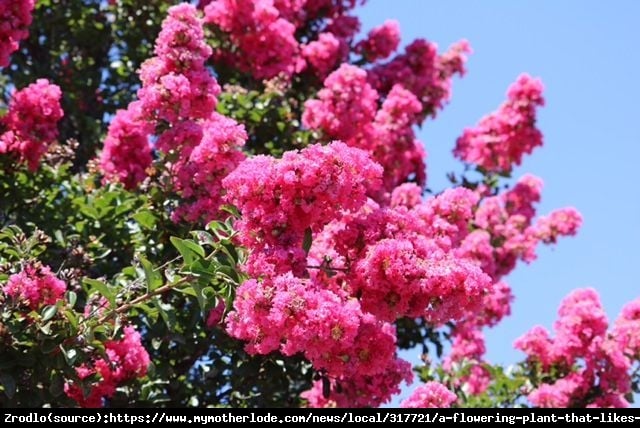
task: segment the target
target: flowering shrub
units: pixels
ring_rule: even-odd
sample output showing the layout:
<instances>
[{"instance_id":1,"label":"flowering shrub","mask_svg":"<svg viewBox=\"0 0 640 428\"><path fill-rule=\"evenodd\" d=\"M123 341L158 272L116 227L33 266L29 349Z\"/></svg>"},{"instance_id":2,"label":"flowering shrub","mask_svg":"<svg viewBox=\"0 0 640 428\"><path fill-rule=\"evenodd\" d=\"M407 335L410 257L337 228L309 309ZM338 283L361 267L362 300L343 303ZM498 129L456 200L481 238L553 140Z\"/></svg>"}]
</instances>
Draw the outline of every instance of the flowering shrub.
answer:
<instances>
[{"instance_id":1,"label":"flowering shrub","mask_svg":"<svg viewBox=\"0 0 640 428\"><path fill-rule=\"evenodd\" d=\"M177 4L169 0L133 1L40 2L0 0L0 64L9 95L0 119L0 404L16 406L306 406L375 407L387 403L415 378L410 364L399 357L399 349L423 350L423 363L414 369L419 379L403 407L498 406L626 406L637 384L639 304L633 301L610 327L594 290L577 290L562 303L554 336L537 326L514 344L527 356L510 371L487 363L483 330L508 318L515 293L503 279L521 262L534 262L538 244L553 244L578 232L583 217L571 206L538 216L543 180L528 174L511 183L510 172L543 141L535 111L544 105L542 81L522 74L508 90L506 102L458 138L453 153L479 176L451 175L452 186L437 193L426 190L425 146L416 138L416 127L435 117L451 97L454 76L464 76L470 45L464 39L440 54L435 43L419 38L400 51L400 27L389 20L361 36L355 0L212 0ZM54 16L64 25L51 29Z\"/></svg>"}]
</instances>

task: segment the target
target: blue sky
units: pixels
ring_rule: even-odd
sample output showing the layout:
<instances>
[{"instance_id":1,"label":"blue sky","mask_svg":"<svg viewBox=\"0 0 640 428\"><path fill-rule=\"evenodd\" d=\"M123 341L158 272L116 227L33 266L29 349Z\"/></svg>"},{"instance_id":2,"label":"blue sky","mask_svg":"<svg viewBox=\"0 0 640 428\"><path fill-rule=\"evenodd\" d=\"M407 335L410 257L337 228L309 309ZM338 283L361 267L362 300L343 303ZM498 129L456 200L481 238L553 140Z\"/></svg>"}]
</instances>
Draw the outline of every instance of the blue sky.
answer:
<instances>
[{"instance_id":1,"label":"blue sky","mask_svg":"<svg viewBox=\"0 0 640 428\"><path fill-rule=\"evenodd\" d=\"M577 237L561 240L555 247L540 247L538 260L530 265L521 264L507 279L516 296L511 316L487 334L488 359L493 363L510 364L523 356L512 347L513 340L536 324L551 328L561 299L574 289L589 286L597 289L611 322L625 303L639 297L640 239L640 189L635 174L640 156L640 48L639 2L633 0L608 2L579 0L546 0L494 1L370 0L359 10L364 32L390 18L400 21L404 45L421 36L437 43L442 50L462 37L468 39L474 51L469 60L467 76L454 82L452 101L436 120L426 124L418 134L428 150L428 185L435 191L447 186L445 172L462 170L461 164L453 159L451 149L464 127L475 124L480 117L496 108L504 100L506 88L522 71L543 79L547 104L539 113L539 125L545 136L544 146L534 151L514 173L515 178L529 172L541 177L545 184L538 212L543 215L556 208L573 205L583 214L584 224Z\"/></svg>"}]
</instances>

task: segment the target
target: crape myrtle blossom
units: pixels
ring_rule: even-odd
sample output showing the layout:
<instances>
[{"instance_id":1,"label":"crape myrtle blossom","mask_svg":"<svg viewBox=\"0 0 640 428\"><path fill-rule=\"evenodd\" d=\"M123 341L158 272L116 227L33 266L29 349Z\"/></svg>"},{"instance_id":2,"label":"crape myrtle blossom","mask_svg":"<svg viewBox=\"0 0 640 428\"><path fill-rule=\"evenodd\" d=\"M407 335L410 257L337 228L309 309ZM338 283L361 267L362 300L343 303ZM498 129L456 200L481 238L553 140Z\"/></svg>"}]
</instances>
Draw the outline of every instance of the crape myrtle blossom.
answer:
<instances>
[{"instance_id":1,"label":"crape myrtle blossom","mask_svg":"<svg viewBox=\"0 0 640 428\"><path fill-rule=\"evenodd\" d=\"M438 110L442 109L451 96L451 82L454 75L464 75L467 56L471 51L469 43L465 40L455 43L443 55L438 55L436 44L422 39L417 39L406 47L404 53L396 55L388 62L376 65L368 71L368 77L373 87L381 94L387 94L396 84L400 84L406 89L414 94L422 106L421 118L428 116L436 117Z\"/></svg>"},{"instance_id":2,"label":"crape myrtle blossom","mask_svg":"<svg viewBox=\"0 0 640 428\"><path fill-rule=\"evenodd\" d=\"M456 395L450 391L443 385L437 382L427 382L414 390L408 398L401 403L401 407L406 408L449 408L457 399Z\"/></svg>"},{"instance_id":3,"label":"crape myrtle blossom","mask_svg":"<svg viewBox=\"0 0 640 428\"><path fill-rule=\"evenodd\" d=\"M545 374L553 372L564 373L554 380L539 382L528 394L529 401L537 407L628 407L627 394L631 392L631 381L630 370L638 355L637 345L632 339L638 333L630 334L630 328L637 328L638 300L634 301L626 305L611 329L598 295L594 289L579 289L568 295L561 304L558 313L558 318L554 325L555 338L544 327L537 326L515 341L514 346L526 354L528 362L539 371L538 379L546 379Z\"/></svg>"},{"instance_id":4,"label":"crape myrtle blossom","mask_svg":"<svg viewBox=\"0 0 640 428\"><path fill-rule=\"evenodd\" d=\"M27 38L29 34L28 28L32 21L32 14L35 4L35 0L0 0L0 67L8 67L10 55L18 49L20 41Z\"/></svg>"},{"instance_id":5,"label":"crape myrtle blossom","mask_svg":"<svg viewBox=\"0 0 640 428\"><path fill-rule=\"evenodd\" d=\"M327 139L338 139L350 146L357 147L369 152L374 160L384 168L383 184L385 192L390 192L397 186L409 180L412 180L423 186L426 180L424 159L426 155L421 143L416 139L413 127L420 120L421 104L415 96L400 85L394 86L383 102L379 106L380 94L367 82L367 71L353 65L343 64L324 80L324 87L317 93L317 98L306 101L302 121L305 127L321 131Z\"/></svg>"},{"instance_id":6,"label":"crape myrtle blossom","mask_svg":"<svg viewBox=\"0 0 640 428\"><path fill-rule=\"evenodd\" d=\"M65 383L64 390L66 395L76 401L79 406L96 408L104 405L104 400L112 397L115 393L117 388L128 381L145 376L150 363L149 355L141 343L141 335L132 326L126 326L121 340L110 340L105 343L105 353L107 358L99 357L76 369L78 378L82 380L94 375L98 375L98 380L91 383L88 395L84 391L78 383Z\"/></svg>"},{"instance_id":7,"label":"crape myrtle blossom","mask_svg":"<svg viewBox=\"0 0 640 428\"><path fill-rule=\"evenodd\" d=\"M520 165L525 154L529 154L536 148L543 145L543 136L536 126L536 108L544 105L543 90L542 82L523 73L507 90L507 100L494 112L482 118L475 128L466 128L462 136L458 138L454 152L455 156L464 161L478 166L489 172L502 173L509 173L515 165Z\"/></svg>"},{"instance_id":8,"label":"crape myrtle blossom","mask_svg":"<svg viewBox=\"0 0 640 428\"><path fill-rule=\"evenodd\" d=\"M7 114L0 119L0 124L4 131L0 136L0 154L6 154L16 156L19 161L26 164L31 171L35 171L38 167L41 158L58 137L58 123L64 115L60 102L62 95L60 88L45 79L38 79L35 83L15 92L10 99Z\"/></svg>"},{"instance_id":9,"label":"crape myrtle blossom","mask_svg":"<svg viewBox=\"0 0 640 428\"><path fill-rule=\"evenodd\" d=\"M29 264L21 272L11 275L2 290L6 295L12 297L15 301L25 303L32 310L37 310L46 305L52 305L62 299L67 288L66 284L52 273L48 266L30 265Z\"/></svg>"},{"instance_id":10,"label":"crape myrtle blossom","mask_svg":"<svg viewBox=\"0 0 640 428\"><path fill-rule=\"evenodd\" d=\"M149 59L141 67L142 88L138 92L139 100L130 104L128 109L118 112L110 125L100 160L101 168L107 180L121 182L128 188L133 189L145 178L152 161L150 137L154 136L156 150L163 154L166 159L164 166L171 176L172 191L177 193L182 202L173 213L174 221L206 222L218 217L218 209L222 203L221 182L246 156L240 150L247 138L244 127L214 111L221 88L204 64L213 52L204 39L203 22L194 6L184 3L170 8L155 45L156 56Z\"/></svg>"}]
</instances>

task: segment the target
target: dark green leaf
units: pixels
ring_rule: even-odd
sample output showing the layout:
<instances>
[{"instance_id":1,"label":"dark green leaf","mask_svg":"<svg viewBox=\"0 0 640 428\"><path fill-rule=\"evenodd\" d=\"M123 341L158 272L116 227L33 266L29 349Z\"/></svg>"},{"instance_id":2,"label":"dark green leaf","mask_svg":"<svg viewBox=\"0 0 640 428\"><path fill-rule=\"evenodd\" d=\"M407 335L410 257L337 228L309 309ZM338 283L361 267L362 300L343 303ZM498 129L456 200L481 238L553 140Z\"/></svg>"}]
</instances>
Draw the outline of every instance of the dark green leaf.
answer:
<instances>
[{"instance_id":1,"label":"dark green leaf","mask_svg":"<svg viewBox=\"0 0 640 428\"><path fill-rule=\"evenodd\" d=\"M143 255L139 255L139 259L144 271L146 281L147 285L147 290L150 292L162 286L163 282L162 274L159 271L155 270L153 265Z\"/></svg>"},{"instance_id":2,"label":"dark green leaf","mask_svg":"<svg viewBox=\"0 0 640 428\"><path fill-rule=\"evenodd\" d=\"M304 250L306 254L308 254L312 244L312 231L310 227L308 227L305 231L303 242L303 250Z\"/></svg>"},{"instance_id":3,"label":"dark green leaf","mask_svg":"<svg viewBox=\"0 0 640 428\"><path fill-rule=\"evenodd\" d=\"M177 237L171 237L170 239L172 243L181 255L183 258L186 265L191 265L194 261L205 257L205 252L203 248L199 245L193 241L189 240L182 239Z\"/></svg>"},{"instance_id":4,"label":"dark green leaf","mask_svg":"<svg viewBox=\"0 0 640 428\"><path fill-rule=\"evenodd\" d=\"M107 299L112 307L116 307L116 296L115 291L108 286L108 285L101 281L89 278L84 278L83 283L89 287L89 294L94 291L98 292L99 294Z\"/></svg>"}]
</instances>

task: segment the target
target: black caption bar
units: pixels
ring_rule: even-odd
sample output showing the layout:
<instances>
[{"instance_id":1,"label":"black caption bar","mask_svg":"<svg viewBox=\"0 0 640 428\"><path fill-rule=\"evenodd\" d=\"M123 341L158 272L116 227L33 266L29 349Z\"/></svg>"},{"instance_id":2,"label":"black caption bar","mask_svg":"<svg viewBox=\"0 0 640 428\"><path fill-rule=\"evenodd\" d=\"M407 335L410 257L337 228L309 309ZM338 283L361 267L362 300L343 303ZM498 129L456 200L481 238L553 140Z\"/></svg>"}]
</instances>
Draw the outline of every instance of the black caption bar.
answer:
<instances>
[{"instance_id":1,"label":"black caption bar","mask_svg":"<svg viewBox=\"0 0 640 428\"><path fill-rule=\"evenodd\" d=\"M495 424L512 425L551 424L591 424L634 423L640 425L640 409L435 409L224 409L220 408L180 409L131 409L4 409L1 423L5 425L16 424L84 424L111 425L196 424L202 425L223 423L232 424L295 424L306 423L361 424L382 424L397 423L442 425L447 424Z\"/></svg>"}]
</instances>

